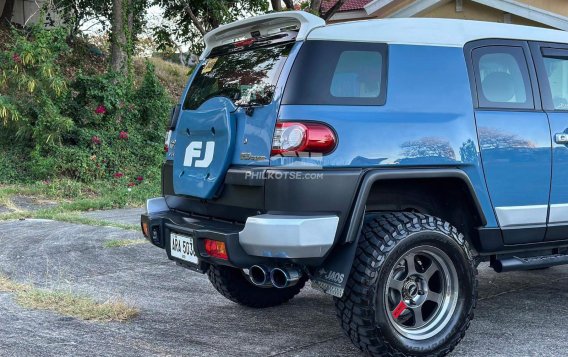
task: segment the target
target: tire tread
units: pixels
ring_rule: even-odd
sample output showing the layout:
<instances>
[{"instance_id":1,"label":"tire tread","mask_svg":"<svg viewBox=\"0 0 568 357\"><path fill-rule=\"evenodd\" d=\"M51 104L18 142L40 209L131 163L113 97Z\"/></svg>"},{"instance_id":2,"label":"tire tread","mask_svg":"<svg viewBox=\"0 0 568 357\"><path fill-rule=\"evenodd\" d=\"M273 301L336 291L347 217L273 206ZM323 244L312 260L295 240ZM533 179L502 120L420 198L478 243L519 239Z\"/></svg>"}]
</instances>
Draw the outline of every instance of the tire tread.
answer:
<instances>
[{"instance_id":1,"label":"tire tread","mask_svg":"<svg viewBox=\"0 0 568 357\"><path fill-rule=\"evenodd\" d=\"M444 356L450 353L463 338L474 316L474 312L477 302L477 261L466 239L455 227L439 218L418 213L399 212L395 213L375 214L367 215L358 244L357 251L348 282L342 298L335 298L335 304L338 318L345 333L357 347L373 356L413 356L399 351L387 341L381 338L382 334L379 327L374 323L374 309L371 308L374 294L374 282L387 256L408 234L424 230L438 231L452 238L464 250L471 268L473 285L471 307L459 329L443 349L435 352L434 356Z\"/></svg>"}]
</instances>

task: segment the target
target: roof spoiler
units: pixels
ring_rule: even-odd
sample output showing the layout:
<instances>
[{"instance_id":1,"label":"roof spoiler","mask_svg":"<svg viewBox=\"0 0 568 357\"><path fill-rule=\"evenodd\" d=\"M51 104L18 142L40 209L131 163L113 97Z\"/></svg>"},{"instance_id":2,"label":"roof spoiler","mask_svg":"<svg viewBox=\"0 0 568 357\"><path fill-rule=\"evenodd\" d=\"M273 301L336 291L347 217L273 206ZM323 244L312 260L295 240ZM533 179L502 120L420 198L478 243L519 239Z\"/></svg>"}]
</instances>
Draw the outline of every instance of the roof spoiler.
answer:
<instances>
[{"instance_id":1,"label":"roof spoiler","mask_svg":"<svg viewBox=\"0 0 568 357\"><path fill-rule=\"evenodd\" d=\"M304 11L282 11L258 16L238 21L218 27L205 35L204 39L206 47L200 58L204 59L210 54L212 49L221 45L227 44L239 39L251 37L253 32L261 33L259 35L264 35L276 33L286 28L295 27L299 30L296 40L301 40L305 39L310 31L315 28L325 26L325 21L321 18Z\"/></svg>"}]
</instances>

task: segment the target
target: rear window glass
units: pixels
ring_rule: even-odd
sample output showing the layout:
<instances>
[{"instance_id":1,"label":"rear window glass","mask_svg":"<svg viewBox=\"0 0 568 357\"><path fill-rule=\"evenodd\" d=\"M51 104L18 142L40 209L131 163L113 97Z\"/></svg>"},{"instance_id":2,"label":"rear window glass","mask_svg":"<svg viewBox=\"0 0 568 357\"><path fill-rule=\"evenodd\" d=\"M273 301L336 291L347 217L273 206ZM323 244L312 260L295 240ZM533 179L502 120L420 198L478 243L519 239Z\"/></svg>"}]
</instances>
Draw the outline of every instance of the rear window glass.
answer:
<instances>
[{"instance_id":1,"label":"rear window glass","mask_svg":"<svg viewBox=\"0 0 568 357\"><path fill-rule=\"evenodd\" d=\"M231 99L235 104L240 105L256 104L263 105L269 104L272 100L278 77L294 43L289 43L283 45L261 48L245 51L232 53L209 58L197 69L197 73L191 84L184 102L184 109L195 110L210 98L221 96Z\"/></svg>"},{"instance_id":2,"label":"rear window glass","mask_svg":"<svg viewBox=\"0 0 568 357\"><path fill-rule=\"evenodd\" d=\"M331 41L308 41L302 47L294 64L285 89L283 104L353 105L384 105L386 97L386 58L387 46L383 44L355 43Z\"/></svg>"}]
</instances>

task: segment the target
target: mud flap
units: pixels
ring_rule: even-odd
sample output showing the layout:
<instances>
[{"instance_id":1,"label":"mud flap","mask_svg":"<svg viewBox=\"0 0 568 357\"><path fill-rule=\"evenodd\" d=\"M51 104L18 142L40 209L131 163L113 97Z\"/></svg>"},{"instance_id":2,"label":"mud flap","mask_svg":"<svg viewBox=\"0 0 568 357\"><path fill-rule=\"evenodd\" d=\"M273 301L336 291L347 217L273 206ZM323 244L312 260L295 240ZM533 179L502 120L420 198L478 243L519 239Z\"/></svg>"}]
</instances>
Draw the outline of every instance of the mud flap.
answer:
<instances>
[{"instance_id":1,"label":"mud flap","mask_svg":"<svg viewBox=\"0 0 568 357\"><path fill-rule=\"evenodd\" d=\"M330 255L321 266L315 269L312 278L311 276L312 287L322 291L327 294L340 298L342 296L347 283L356 252L357 246L357 241L350 243L336 246Z\"/></svg>"}]
</instances>

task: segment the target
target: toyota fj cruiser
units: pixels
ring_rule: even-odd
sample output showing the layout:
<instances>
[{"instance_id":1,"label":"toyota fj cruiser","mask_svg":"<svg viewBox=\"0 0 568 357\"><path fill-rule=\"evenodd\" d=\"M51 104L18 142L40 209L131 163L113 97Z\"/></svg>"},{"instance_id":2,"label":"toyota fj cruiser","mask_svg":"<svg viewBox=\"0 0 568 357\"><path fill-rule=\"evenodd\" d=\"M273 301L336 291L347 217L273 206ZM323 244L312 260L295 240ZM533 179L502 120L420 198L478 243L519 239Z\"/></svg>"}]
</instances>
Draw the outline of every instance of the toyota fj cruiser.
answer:
<instances>
[{"instance_id":1,"label":"toyota fj cruiser","mask_svg":"<svg viewBox=\"0 0 568 357\"><path fill-rule=\"evenodd\" d=\"M472 319L477 297L477 263L488 260L497 272L543 268L568 263L568 38L567 32L503 24L437 19L393 19L326 25L323 20L304 12L287 12L264 15L223 26L205 35L206 48L179 105L173 111L165 147L167 151L163 171L163 197L149 199L141 222L144 235L179 265L207 274L216 290L238 304L259 308L279 305L295 297L310 279L312 286L334 296L340 325L356 346L372 355L446 355L461 340Z\"/></svg>"}]
</instances>

